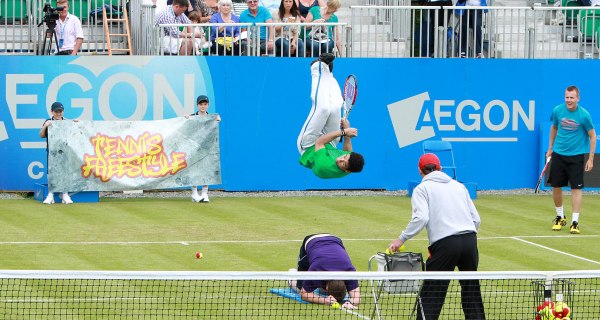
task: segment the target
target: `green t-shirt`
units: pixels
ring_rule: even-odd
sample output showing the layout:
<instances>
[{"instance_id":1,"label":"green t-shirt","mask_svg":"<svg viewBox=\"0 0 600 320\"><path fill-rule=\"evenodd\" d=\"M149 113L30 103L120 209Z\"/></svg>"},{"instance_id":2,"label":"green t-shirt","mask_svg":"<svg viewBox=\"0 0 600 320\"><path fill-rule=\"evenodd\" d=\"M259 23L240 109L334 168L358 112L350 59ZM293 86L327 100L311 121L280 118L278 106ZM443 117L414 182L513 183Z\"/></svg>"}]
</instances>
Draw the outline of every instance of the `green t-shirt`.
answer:
<instances>
[{"instance_id":1,"label":"green t-shirt","mask_svg":"<svg viewBox=\"0 0 600 320\"><path fill-rule=\"evenodd\" d=\"M324 147L316 152L314 151L315 147L314 145L307 149L303 154L299 160L300 164L313 170L314 174L323 179L340 178L350 174L342 170L336 165L336 159L341 156L351 153L351 152L338 149L328 143Z\"/></svg>"}]
</instances>

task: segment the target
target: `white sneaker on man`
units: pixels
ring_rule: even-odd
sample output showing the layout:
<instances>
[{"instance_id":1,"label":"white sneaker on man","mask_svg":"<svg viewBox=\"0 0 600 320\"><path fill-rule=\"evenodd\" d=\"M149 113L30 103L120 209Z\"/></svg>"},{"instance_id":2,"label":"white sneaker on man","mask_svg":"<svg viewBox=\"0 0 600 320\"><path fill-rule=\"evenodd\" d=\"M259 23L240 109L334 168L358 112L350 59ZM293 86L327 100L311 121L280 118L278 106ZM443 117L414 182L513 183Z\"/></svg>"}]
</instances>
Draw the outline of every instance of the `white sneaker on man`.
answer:
<instances>
[{"instance_id":1,"label":"white sneaker on man","mask_svg":"<svg viewBox=\"0 0 600 320\"><path fill-rule=\"evenodd\" d=\"M53 204L55 203L54 198L54 197L53 193L49 193L43 202L43 204Z\"/></svg>"},{"instance_id":2,"label":"white sneaker on man","mask_svg":"<svg viewBox=\"0 0 600 320\"><path fill-rule=\"evenodd\" d=\"M191 199L192 197L192 202L200 202L202 199L198 193L192 193Z\"/></svg>"},{"instance_id":3,"label":"white sneaker on man","mask_svg":"<svg viewBox=\"0 0 600 320\"><path fill-rule=\"evenodd\" d=\"M200 200L196 202L206 203L210 203L209 198L207 194L203 194L200 196Z\"/></svg>"},{"instance_id":4,"label":"white sneaker on man","mask_svg":"<svg viewBox=\"0 0 600 320\"><path fill-rule=\"evenodd\" d=\"M62 198L62 203L65 204L72 204L73 202L69 195L67 194L69 193L63 193Z\"/></svg>"}]
</instances>

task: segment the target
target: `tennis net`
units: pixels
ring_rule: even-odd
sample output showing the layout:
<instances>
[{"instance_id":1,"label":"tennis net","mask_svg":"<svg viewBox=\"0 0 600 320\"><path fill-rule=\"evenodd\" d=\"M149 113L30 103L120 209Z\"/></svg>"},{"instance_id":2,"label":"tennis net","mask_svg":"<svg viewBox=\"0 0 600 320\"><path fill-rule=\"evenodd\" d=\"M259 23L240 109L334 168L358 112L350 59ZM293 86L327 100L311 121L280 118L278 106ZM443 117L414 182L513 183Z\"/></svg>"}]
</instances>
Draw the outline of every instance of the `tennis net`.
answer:
<instances>
[{"instance_id":1,"label":"tennis net","mask_svg":"<svg viewBox=\"0 0 600 320\"><path fill-rule=\"evenodd\" d=\"M600 271L538 272L230 272L79 271L0 270L0 319L417 319L423 281L449 284L439 319L465 319L461 302L461 285L479 284L486 319L535 319L538 306L545 300L564 301L571 309L570 319L600 319ZM360 302L356 310L337 309L322 305L303 303L297 294L287 286L290 279L307 280L359 280Z\"/></svg>"}]
</instances>

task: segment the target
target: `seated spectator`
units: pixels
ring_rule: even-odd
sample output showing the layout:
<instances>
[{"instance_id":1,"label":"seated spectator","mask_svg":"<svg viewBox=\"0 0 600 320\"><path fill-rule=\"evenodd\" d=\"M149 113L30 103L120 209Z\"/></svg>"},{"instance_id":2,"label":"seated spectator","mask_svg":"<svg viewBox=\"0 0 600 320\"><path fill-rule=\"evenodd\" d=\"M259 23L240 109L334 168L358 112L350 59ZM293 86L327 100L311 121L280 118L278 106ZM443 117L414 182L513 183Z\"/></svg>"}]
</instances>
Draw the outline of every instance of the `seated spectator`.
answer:
<instances>
[{"instance_id":1,"label":"seated spectator","mask_svg":"<svg viewBox=\"0 0 600 320\"><path fill-rule=\"evenodd\" d=\"M312 57L317 57L322 53L332 53L337 46L339 55L342 52L339 28L335 26L306 26L307 31L301 36L305 36L306 49L311 52ZM335 14L341 5L340 0L328 0L325 7L313 7L310 9L305 21L307 23L338 23L338 18ZM335 37L335 41L334 43L333 37Z\"/></svg>"},{"instance_id":2,"label":"seated spectator","mask_svg":"<svg viewBox=\"0 0 600 320\"><path fill-rule=\"evenodd\" d=\"M295 56L305 57L305 52L304 43L300 38L299 40L300 26L275 26L275 46L276 50L275 55L284 57ZM300 23L300 15L298 11L297 6L294 0L281 0L279 10L273 12L273 22L294 23Z\"/></svg>"},{"instance_id":3,"label":"seated spectator","mask_svg":"<svg viewBox=\"0 0 600 320\"><path fill-rule=\"evenodd\" d=\"M305 237L300 249L298 259L297 271L356 271L347 252L346 251L341 239L331 234L314 234ZM291 288L300 293L302 300L318 304L330 305L337 303L345 309L357 309L360 302L360 292L358 280L292 280L289 284Z\"/></svg>"},{"instance_id":4,"label":"seated spectator","mask_svg":"<svg viewBox=\"0 0 600 320\"><path fill-rule=\"evenodd\" d=\"M212 42L211 53L219 55L240 55L243 49L239 41L240 31L240 26L211 26L211 34L210 38ZM211 24L226 23L228 24L233 23L240 23L239 17L238 17L232 13L232 0L220 0L218 4L219 11L213 15L210 22Z\"/></svg>"},{"instance_id":5,"label":"seated spectator","mask_svg":"<svg viewBox=\"0 0 600 320\"><path fill-rule=\"evenodd\" d=\"M265 7L259 5L257 0L247 0L248 8L241 13L240 18L240 23L269 23L274 22L270 13ZM267 31L267 27L260 27L259 41L260 51L260 55L265 55L272 51L274 46L274 34L273 27L268 27L268 33ZM248 41L253 52L256 52L256 44L251 42L256 38L248 31Z\"/></svg>"},{"instance_id":6,"label":"seated spectator","mask_svg":"<svg viewBox=\"0 0 600 320\"><path fill-rule=\"evenodd\" d=\"M217 5L218 7L218 2L215 0L197 0L196 4L197 4L194 8L194 10L199 12L200 14L200 23L209 23L212 17L218 10Z\"/></svg>"},{"instance_id":7,"label":"seated spectator","mask_svg":"<svg viewBox=\"0 0 600 320\"><path fill-rule=\"evenodd\" d=\"M193 32L191 27L187 27L187 32L182 32L175 26L163 28L163 49L166 54L192 55L194 46L191 36ZM161 24L190 24L191 22L184 13L187 9L189 5L188 0L173 0L172 5L168 5L165 9L156 16L155 21L155 26L159 26Z\"/></svg>"},{"instance_id":8,"label":"seated spectator","mask_svg":"<svg viewBox=\"0 0 600 320\"><path fill-rule=\"evenodd\" d=\"M487 10L469 10L457 9L456 13L460 21L460 46L459 50L461 58L474 57L481 58L485 58L483 51L483 38L482 34L483 18L483 12L487 12ZM459 0L456 6L487 6L486 0ZM474 47L470 51L468 47L469 33L469 28L472 28L474 36L472 43ZM474 52L473 55L468 54Z\"/></svg>"},{"instance_id":9,"label":"seated spectator","mask_svg":"<svg viewBox=\"0 0 600 320\"><path fill-rule=\"evenodd\" d=\"M298 9L300 13L300 22L305 22L306 17L308 13L311 8L316 6L319 7L325 7L326 3L322 0L295 0Z\"/></svg>"},{"instance_id":10,"label":"seated spectator","mask_svg":"<svg viewBox=\"0 0 600 320\"><path fill-rule=\"evenodd\" d=\"M210 43L206 42L205 33L202 27L196 25L193 29L192 37L194 41L194 50L195 54L200 55L202 54L202 50L210 47ZM195 10L189 13L188 17L193 24L200 24L201 16L199 12Z\"/></svg>"}]
</instances>

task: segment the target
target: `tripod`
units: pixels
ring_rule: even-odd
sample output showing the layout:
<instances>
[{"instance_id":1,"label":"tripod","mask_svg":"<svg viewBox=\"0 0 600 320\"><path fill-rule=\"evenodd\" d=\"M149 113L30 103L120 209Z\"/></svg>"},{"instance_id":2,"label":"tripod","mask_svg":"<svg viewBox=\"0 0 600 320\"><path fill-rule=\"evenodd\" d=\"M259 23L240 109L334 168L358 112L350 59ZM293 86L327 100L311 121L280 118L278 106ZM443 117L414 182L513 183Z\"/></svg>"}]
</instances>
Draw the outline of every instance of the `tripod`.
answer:
<instances>
[{"instance_id":1,"label":"tripod","mask_svg":"<svg viewBox=\"0 0 600 320\"><path fill-rule=\"evenodd\" d=\"M53 41L56 46L58 51L58 47L59 41L58 43L58 38L55 30L56 26L56 21L45 21L46 23L47 28L45 31L42 47L40 51L41 55L51 55ZM43 21L37 26L39 27L45 22Z\"/></svg>"}]
</instances>

